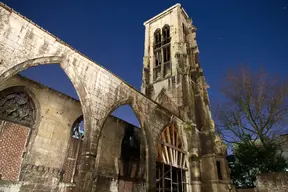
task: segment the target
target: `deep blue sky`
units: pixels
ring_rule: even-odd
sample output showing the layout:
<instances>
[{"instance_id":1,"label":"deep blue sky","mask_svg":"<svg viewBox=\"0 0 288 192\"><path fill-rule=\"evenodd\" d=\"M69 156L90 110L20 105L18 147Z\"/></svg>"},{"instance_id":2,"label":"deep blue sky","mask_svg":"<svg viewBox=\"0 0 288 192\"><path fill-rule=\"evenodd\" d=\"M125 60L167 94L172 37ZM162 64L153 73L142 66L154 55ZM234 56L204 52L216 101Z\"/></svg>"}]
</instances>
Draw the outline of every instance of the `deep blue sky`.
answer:
<instances>
[{"instance_id":1,"label":"deep blue sky","mask_svg":"<svg viewBox=\"0 0 288 192\"><path fill-rule=\"evenodd\" d=\"M138 89L140 89L143 52L144 46L144 29L143 22L178 2L181 3L197 28L197 40L200 51L200 62L209 85L210 99L213 105L222 98L218 91L222 78L228 70L236 67L240 64L248 64L256 70L264 66L266 70L278 75L286 76L288 67L288 0L218 0L202 1L198 0L172 1L163 0L127 1L67 1L51 0L47 1L31 0L5 0L3 2L60 38L78 50L105 67ZM70 82L61 70L57 67L50 65L25 71L25 75L72 96L77 97ZM126 108L122 113L123 118L133 122L131 115L126 114Z\"/></svg>"}]
</instances>

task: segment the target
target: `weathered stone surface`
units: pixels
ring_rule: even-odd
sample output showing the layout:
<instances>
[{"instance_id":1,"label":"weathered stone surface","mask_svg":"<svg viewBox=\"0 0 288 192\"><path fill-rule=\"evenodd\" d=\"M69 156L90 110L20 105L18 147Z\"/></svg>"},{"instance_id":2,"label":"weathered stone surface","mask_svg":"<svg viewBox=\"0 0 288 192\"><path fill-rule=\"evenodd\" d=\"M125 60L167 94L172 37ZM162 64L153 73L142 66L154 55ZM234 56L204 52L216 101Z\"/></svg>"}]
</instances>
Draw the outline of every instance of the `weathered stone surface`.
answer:
<instances>
[{"instance_id":1,"label":"weathered stone surface","mask_svg":"<svg viewBox=\"0 0 288 192\"><path fill-rule=\"evenodd\" d=\"M282 172L276 173L276 172L274 173L264 173L257 176L256 183L256 190L254 191L261 192L271 192L269 191L277 192L281 192L288 191L288 172Z\"/></svg>"},{"instance_id":2,"label":"weathered stone surface","mask_svg":"<svg viewBox=\"0 0 288 192\"><path fill-rule=\"evenodd\" d=\"M28 153L23 160L20 178L23 182L20 188L21 191L57 191L73 190L79 192L102 191L119 191L119 185L124 184L124 189L130 190L134 187L136 191L156 191L156 165L157 145L164 128L172 123L177 127L177 134L182 140L181 150L185 151L184 162L188 165L185 173L186 191L200 191L205 192L228 191L230 179L228 175L227 166L221 166L224 181L217 177L216 160L221 160L225 158L223 154L219 155L215 146L215 132L209 109L208 97L202 70L199 65L195 29L183 8L178 4L165 11L146 23L144 65L142 92L148 95L150 99L101 66L83 55L56 37L9 8L5 4L0 4L0 91L15 86L29 87L23 89L34 101L36 111L35 124L31 127L32 132L27 149ZM105 128L105 122L109 122L109 115L118 107L125 104L130 105L139 121L140 129L137 133L140 137L140 169L137 173L138 178L143 179L132 184L118 175L122 168L117 168L123 161L119 159L120 142L123 138L123 129L115 131L106 139L107 134L106 130L112 130L113 121ZM80 99L80 103L68 97L51 90L14 76L21 71L33 66L52 63L58 63L65 72L75 88ZM169 25L171 34L171 75L152 83L153 79L152 69L153 61L153 42L154 30ZM73 166L77 171L76 184L64 186L63 182L70 182L64 177L68 152L68 147L71 140L71 127L74 121L83 114L85 125L85 134L78 157ZM166 92L159 100L164 106L154 101L162 90ZM111 153L104 151L104 145L111 145L107 148ZM191 125L187 127L187 123Z\"/></svg>"}]
</instances>

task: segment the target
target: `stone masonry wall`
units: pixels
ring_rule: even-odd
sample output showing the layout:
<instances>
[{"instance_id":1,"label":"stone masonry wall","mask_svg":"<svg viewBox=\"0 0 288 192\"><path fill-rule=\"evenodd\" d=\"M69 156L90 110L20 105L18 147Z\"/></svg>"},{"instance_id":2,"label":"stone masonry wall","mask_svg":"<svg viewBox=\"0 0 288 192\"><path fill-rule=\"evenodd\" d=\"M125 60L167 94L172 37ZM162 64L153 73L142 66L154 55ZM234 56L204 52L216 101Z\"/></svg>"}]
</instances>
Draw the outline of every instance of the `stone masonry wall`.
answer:
<instances>
[{"instance_id":1,"label":"stone masonry wall","mask_svg":"<svg viewBox=\"0 0 288 192\"><path fill-rule=\"evenodd\" d=\"M34 101L36 104L36 109L39 114L34 128L32 128L32 133L28 147L29 150L25 158L25 163L34 165L38 165L61 169L64 163L68 146L68 143L70 139L72 125L77 118L82 114L80 102L67 96L61 95L61 94L38 83L21 76L17 75L7 80L4 84L0 84L0 91L10 87L19 86L23 86L30 90L34 95Z\"/></svg>"},{"instance_id":2,"label":"stone masonry wall","mask_svg":"<svg viewBox=\"0 0 288 192\"><path fill-rule=\"evenodd\" d=\"M10 78L0 85L0 94L3 90L12 89L15 87L22 87L28 93L35 104L36 109L36 121L33 127L27 128L19 124L13 123L7 120L0 134L0 172L3 176L2 179L20 183L7 185L7 186L0 184L3 189L7 190L12 187L13 189L17 185L21 191L46 191L57 190L59 183L63 176L62 172L68 149L68 144L71 139L71 133L72 125L77 118L82 115L81 105L79 101L64 95L38 83L18 75ZM31 135L28 136L29 130Z\"/></svg>"},{"instance_id":3,"label":"stone masonry wall","mask_svg":"<svg viewBox=\"0 0 288 192\"><path fill-rule=\"evenodd\" d=\"M257 176L256 185L256 190L254 191L261 192L284 192L288 191L288 172L281 172L277 173L264 173Z\"/></svg>"}]
</instances>

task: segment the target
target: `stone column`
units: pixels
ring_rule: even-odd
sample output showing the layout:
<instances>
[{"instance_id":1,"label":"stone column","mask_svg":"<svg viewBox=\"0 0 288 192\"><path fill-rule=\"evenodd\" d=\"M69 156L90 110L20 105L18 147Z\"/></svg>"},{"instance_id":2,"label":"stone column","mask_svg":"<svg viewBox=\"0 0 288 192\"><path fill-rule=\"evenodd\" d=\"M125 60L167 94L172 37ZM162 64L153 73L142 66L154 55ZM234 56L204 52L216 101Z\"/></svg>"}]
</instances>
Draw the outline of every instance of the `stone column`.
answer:
<instances>
[{"instance_id":1,"label":"stone column","mask_svg":"<svg viewBox=\"0 0 288 192\"><path fill-rule=\"evenodd\" d=\"M78 173L76 181L77 191L82 192L91 192L92 187L94 179L95 179L95 162L97 154L98 138L99 138L100 128L96 125L95 128L91 130L89 124L92 122L85 122L85 129L86 127L82 148L82 153L78 155L80 159L79 168L79 173Z\"/></svg>"},{"instance_id":2,"label":"stone column","mask_svg":"<svg viewBox=\"0 0 288 192\"><path fill-rule=\"evenodd\" d=\"M150 145L151 148L149 149L148 147L148 158L146 158L146 160L148 163L148 170L146 171L147 177L147 183L148 187L147 187L149 192L155 192L156 190L156 158L157 154L156 145L157 141L151 142L152 145ZM155 146L154 148L152 147Z\"/></svg>"},{"instance_id":3,"label":"stone column","mask_svg":"<svg viewBox=\"0 0 288 192\"><path fill-rule=\"evenodd\" d=\"M193 192L201 192L201 176L200 172L201 172L200 168L200 164L199 157L195 156L191 156L189 161L190 163L189 162L191 174L191 187Z\"/></svg>"}]
</instances>

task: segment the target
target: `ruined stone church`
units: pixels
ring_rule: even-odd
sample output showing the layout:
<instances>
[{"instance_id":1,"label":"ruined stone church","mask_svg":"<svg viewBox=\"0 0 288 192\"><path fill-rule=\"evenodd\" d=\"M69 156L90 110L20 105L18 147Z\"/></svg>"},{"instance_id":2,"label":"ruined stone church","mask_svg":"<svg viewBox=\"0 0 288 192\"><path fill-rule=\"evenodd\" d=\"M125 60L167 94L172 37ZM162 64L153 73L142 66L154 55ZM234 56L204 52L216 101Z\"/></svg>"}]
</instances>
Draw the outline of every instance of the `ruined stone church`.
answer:
<instances>
[{"instance_id":1,"label":"ruined stone church","mask_svg":"<svg viewBox=\"0 0 288 192\"><path fill-rule=\"evenodd\" d=\"M118 77L39 26L10 8L4 4L0 4L0 191L7 192L118 192L171 192L229 192L234 190L230 180L225 146L215 132L214 123L211 117L206 82L198 58L199 51L196 41L196 28L187 14L179 3L171 7L145 22L145 43L141 92L132 87ZM47 64L58 64L64 71L72 83L79 97L77 100L18 74L29 67ZM123 105L130 105L140 124L139 128L111 115L113 111ZM79 127L84 122L84 133Z\"/></svg>"}]
</instances>

